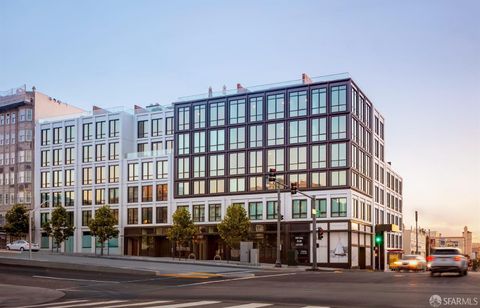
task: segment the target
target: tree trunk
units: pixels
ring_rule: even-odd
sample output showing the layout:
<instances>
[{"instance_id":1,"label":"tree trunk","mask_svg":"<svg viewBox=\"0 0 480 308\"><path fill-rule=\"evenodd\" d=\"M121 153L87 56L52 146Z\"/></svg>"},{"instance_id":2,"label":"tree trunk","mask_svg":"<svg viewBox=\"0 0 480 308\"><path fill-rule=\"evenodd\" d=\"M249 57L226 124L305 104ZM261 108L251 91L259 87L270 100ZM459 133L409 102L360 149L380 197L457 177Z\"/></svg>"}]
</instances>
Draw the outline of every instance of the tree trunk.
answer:
<instances>
[{"instance_id":1,"label":"tree trunk","mask_svg":"<svg viewBox=\"0 0 480 308\"><path fill-rule=\"evenodd\" d=\"M102 240L101 245L101 256L103 256L104 248L104 243Z\"/></svg>"}]
</instances>

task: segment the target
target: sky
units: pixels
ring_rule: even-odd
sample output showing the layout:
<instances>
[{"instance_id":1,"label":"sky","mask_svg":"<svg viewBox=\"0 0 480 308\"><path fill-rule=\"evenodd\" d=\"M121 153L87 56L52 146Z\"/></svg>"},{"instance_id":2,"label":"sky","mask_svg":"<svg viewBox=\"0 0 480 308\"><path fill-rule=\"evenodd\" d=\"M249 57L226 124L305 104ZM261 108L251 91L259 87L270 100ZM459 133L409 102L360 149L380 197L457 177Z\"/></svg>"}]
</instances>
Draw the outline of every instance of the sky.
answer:
<instances>
[{"instance_id":1,"label":"sky","mask_svg":"<svg viewBox=\"0 0 480 308\"><path fill-rule=\"evenodd\" d=\"M465 225L473 231L474 240L480 242L480 89L480 1L263 1L21 1L0 0L0 91L25 84L62 101L87 109L94 105L108 107L172 103L179 97L207 92L209 85L218 92L224 84L230 90L239 82L246 87L297 79L304 73L314 76L348 72L386 119L386 158L404 179L404 220L407 227L414 225L414 210L419 212L419 227L439 231L446 235L460 235Z\"/></svg>"}]
</instances>

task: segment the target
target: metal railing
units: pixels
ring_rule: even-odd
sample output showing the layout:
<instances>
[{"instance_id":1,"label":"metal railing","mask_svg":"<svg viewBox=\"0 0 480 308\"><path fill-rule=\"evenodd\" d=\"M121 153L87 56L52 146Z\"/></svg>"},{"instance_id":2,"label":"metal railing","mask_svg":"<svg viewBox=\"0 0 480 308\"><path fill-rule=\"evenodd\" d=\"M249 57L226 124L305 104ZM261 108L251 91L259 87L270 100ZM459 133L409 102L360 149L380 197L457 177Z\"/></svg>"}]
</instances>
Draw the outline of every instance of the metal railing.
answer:
<instances>
[{"instance_id":1,"label":"metal railing","mask_svg":"<svg viewBox=\"0 0 480 308\"><path fill-rule=\"evenodd\" d=\"M22 101L26 99L26 85L22 85L24 86L14 88L4 91L0 91L0 104L4 104L13 102Z\"/></svg>"}]
</instances>

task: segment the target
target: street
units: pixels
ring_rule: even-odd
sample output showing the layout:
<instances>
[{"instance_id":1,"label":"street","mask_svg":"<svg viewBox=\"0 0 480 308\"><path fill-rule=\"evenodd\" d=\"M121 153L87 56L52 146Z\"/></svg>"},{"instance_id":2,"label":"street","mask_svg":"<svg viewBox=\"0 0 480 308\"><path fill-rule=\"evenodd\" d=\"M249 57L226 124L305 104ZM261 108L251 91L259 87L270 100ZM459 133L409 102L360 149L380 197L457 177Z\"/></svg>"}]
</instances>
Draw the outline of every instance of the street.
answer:
<instances>
[{"instance_id":1,"label":"street","mask_svg":"<svg viewBox=\"0 0 480 308\"><path fill-rule=\"evenodd\" d=\"M294 271L272 271L264 270L252 272L247 270L238 270L227 275L199 272L152 275L139 275L81 271L62 269L51 269L0 265L0 284L10 286L16 286L15 290L23 290L19 286L44 288L37 293L26 290L21 302L6 302L8 288L0 288L1 307L19 307L23 306L38 307L189 307L197 306L212 307L230 307L240 305L247 305L241 307L299 307L310 306L333 307L430 307L429 300L432 295L436 294L442 297L456 297L480 299L480 272L471 272L466 278L447 274L441 277L430 277L429 273L405 273L357 271L316 272ZM57 299L42 300L46 289L59 294Z\"/></svg>"}]
</instances>

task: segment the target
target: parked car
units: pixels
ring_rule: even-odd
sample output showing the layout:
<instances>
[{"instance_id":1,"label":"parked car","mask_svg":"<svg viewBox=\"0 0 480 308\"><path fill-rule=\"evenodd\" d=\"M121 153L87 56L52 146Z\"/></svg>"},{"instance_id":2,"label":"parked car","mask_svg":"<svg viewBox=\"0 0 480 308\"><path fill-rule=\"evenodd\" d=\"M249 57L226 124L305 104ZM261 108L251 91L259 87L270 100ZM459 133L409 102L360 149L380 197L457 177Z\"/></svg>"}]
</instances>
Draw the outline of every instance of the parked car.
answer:
<instances>
[{"instance_id":1,"label":"parked car","mask_svg":"<svg viewBox=\"0 0 480 308\"><path fill-rule=\"evenodd\" d=\"M468 261L459 248L449 247L436 248L432 251L431 256L431 267L430 265L431 277L438 273L440 274L446 272L456 272L460 275L467 275L468 271Z\"/></svg>"},{"instance_id":2,"label":"parked car","mask_svg":"<svg viewBox=\"0 0 480 308\"><path fill-rule=\"evenodd\" d=\"M30 249L31 246L32 251L38 251L39 249L39 245L34 243L30 244L28 241L24 240L17 240L13 242L6 245L7 250L14 250L25 251Z\"/></svg>"},{"instance_id":3,"label":"parked car","mask_svg":"<svg viewBox=\"0 0 480 308\"><path fill-rule=\"evenodd\" d=\"M401 259L393 263L392 270L396 270L399 271L404 270L425 271L427 268L427 263L424 257L419 255L404 255Z\"/></svg>"}]
</instances>

